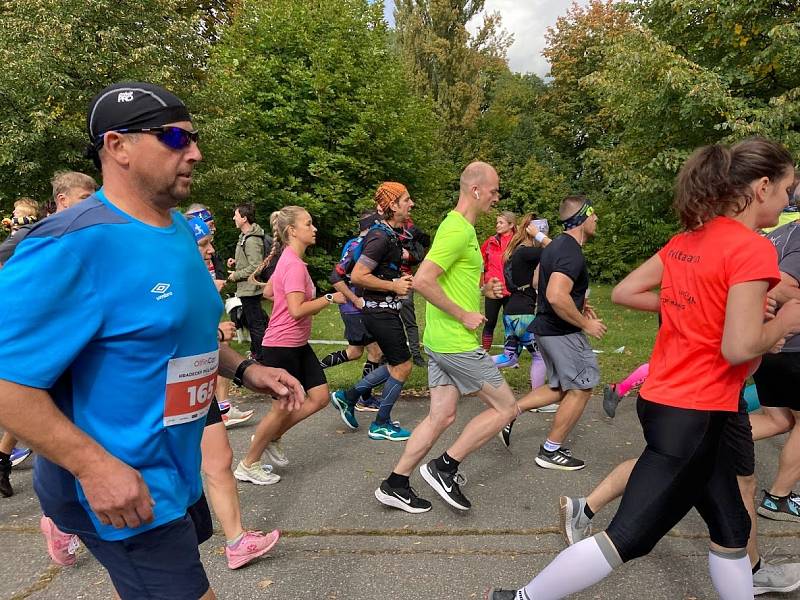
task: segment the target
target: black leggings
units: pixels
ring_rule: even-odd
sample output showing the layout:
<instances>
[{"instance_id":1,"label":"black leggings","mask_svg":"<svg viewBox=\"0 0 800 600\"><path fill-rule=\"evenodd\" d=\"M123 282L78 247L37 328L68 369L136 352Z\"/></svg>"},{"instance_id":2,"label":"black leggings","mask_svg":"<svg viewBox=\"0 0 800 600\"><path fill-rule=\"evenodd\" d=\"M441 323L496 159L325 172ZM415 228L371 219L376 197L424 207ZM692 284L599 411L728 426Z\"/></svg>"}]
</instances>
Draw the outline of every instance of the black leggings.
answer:
<instances>
[{"instance_id":1,"label":"black leggings","mask_svg":"<svg viewBox=\"0 0 800 600\"><path fill-rule=\"evenodd\" d=\"M511 296L505 296L499 299L485 298L485 312L486 322L483 329L482 336L482 347L487 350L491 347L495 328L499 319L500 309L505 307L510 297Z\"/></svg>"},{"instance_id":2,"label":"black leggings","mask_svg":"<svg viewBox=\"0 0 800 600\"><path fill-rule=\"evenodd\" d=\"M606 532L624 562L648 554L660 539L695 506L707 525L711 541L724 548L746 548L750 530L750 519L742 500L733 467L727 452L719 452L721 436L727 420L737 416L732 412L695 410L678 408L647 401L639 395L637 410L647 444L630 477L618 510Z\"/></svg>"}]
</instances>

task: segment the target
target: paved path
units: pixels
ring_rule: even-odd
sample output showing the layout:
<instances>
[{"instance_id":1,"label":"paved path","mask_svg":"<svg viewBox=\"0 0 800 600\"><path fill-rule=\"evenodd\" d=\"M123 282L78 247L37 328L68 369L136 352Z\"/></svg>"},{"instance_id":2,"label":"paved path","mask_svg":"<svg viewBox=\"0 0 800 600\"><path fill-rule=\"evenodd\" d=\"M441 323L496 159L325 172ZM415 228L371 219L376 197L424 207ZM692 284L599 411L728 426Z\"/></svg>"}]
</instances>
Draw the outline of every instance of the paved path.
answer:
<instances>
[{"instance_id":1,"label":"paved path","mask_svg":"<svg viewBox=\"0 0 800 600\"><path fill-rule=\"evenodd\" d=\"M331 407L297 427L285 437L284 446L292 462L277 485L261 487L240 483L245 526L252 528L280 528L285 536L270 556L233 573L227 569L222 552L223 538L220 531L200 549L217 597L290 600L417 600L482 599L484 589L492 584L523 585L564 547L556 528L558 495L585 493L621 460L638 454L643 440L630 403L622 404L614 421L603 417L599 399L594 398L570 442L576 456L587 459L587 469L572 473L545 471L532 462L552 416L525 413L515 427L511 453L496 439L466 461L462 471L469 477L465 490L474 508L465 514L452 510L438 499L417 473L411 484L435 505L429 514L411 515L383 507L373 498L373 491L391 469L403 444L369 441L365 427L355 434L346 431ZM111 587L99 564L82 548L77 567L63 569L50 564L38 528L38 505L32 491L30 464L13 473L17 495L0 501L0 598L62 599L111 597ZM577 597L585 599L635 599L662 600L716 598L707 573L705 527L693 512L646 558L621 567L611 578ZM800 561L800 525L759 519L762 552ZM757 475L762 482L774 476L779 440L757 444ZM427 401L415 399L399 402L393 415L408 427L424 417ZM481 403L472 398L462 400L458 422L434 450L440 453ZM229 431L236 459L242 456L254 427L249 423ZM266 407L254 397L241 400L240 408L254 408L263 416ZM609 509L594 519L602 527L613 513ZM360 412L362 425L368 425L370 419Z\"/></svg>"}]
</instances>

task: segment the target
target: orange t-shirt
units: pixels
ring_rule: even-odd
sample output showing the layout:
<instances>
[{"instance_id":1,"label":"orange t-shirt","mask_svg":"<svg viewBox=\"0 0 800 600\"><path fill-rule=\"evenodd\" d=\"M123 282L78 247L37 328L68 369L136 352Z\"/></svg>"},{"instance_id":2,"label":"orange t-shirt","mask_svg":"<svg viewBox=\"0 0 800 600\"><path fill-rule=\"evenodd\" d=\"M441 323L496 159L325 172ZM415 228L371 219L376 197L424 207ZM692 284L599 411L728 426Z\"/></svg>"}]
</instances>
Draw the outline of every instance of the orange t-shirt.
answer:
<instances>
[{"instance_id":1,"label":"orange t-shirt","mask_svg":"<svg viewBox=\"0 0 800 600\"><path fill-rule=\"evenodd\" d=\"M741 387L746 377L749 363L733 366L722 356L721 347L728 291L734 284L765 279L772 289L780 280L776 251L771 242L735 220L718 216L696 231L677 234L658 253L664 266L660 291L662 324L658 333L650 362L650 374L641 389L642 397L653 402L686 409L736 411Z\"/></svg>"}]
</instances>

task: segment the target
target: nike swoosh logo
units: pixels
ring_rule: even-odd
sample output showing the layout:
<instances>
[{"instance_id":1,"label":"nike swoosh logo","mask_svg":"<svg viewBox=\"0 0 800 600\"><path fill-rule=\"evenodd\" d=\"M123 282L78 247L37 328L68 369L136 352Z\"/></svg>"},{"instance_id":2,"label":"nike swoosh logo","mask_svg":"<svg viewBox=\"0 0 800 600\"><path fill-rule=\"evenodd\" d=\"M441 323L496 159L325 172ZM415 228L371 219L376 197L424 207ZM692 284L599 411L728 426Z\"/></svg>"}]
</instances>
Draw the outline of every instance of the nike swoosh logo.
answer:
<instances>
[{"instance_id":1,"label":"nike swoosh logo","mask_svg":"<svg viewBox=\"0 0 800 600\"><path fill-rule=\"evenodd\" d=\"M446 459L447 458L442 457L443 462L448 465L451 463Z\"/></svg>"},{"instance_id":2,"label":"nike swoosh logo","mask_svg":"<svg viewBox=\"0 0 800 600\"><path fill-rule=\"evenodd\" d=\"M404 502L406 504L410 505L411 503L411 499L409 498L407 499L396 493L392 494L397 498Z\"/></svg>"},{"instance_id":3,"label":"nike swoosh logo","mask_svg":"<svg viewBox=\"0 0 800 600\"><path fill-rule=\"evenodd\" d=\"M449 487L445 484L441 477L441 475L438 475L438 478L441 484L448 493L450 493L452 490L452 485Z\"/></svg>"}]
</instances>

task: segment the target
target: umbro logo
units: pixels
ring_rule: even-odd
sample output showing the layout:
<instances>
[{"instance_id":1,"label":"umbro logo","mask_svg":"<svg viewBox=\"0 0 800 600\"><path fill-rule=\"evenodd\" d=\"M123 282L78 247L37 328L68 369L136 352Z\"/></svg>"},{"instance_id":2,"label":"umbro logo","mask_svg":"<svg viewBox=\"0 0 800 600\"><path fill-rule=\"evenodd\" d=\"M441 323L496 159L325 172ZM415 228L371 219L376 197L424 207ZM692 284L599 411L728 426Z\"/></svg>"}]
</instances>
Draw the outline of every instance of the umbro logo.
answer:
<instances>
[{"instance_id":1,"label":"umbro logo","mask_svg":"<svg viewBox=\"0 0 800 600\"><path fill-rule=\"evenodd\" d=\"M174 292L168 291L172 284L164 283L158 283L151 289L151 293L156 294L156 300L159 301L169 297L173 295Z\"/></svg>"}]
</instances>

